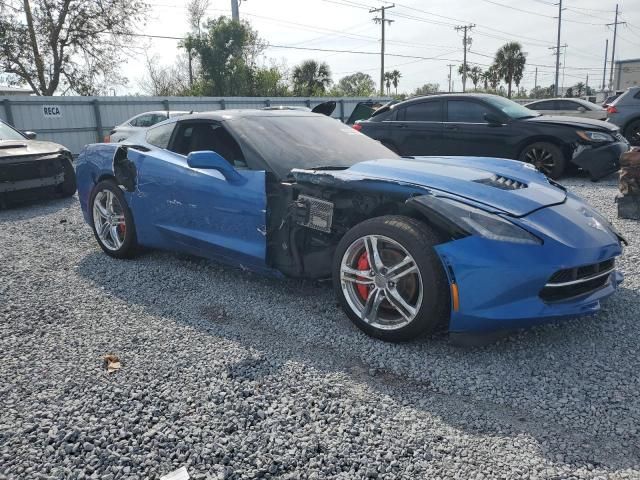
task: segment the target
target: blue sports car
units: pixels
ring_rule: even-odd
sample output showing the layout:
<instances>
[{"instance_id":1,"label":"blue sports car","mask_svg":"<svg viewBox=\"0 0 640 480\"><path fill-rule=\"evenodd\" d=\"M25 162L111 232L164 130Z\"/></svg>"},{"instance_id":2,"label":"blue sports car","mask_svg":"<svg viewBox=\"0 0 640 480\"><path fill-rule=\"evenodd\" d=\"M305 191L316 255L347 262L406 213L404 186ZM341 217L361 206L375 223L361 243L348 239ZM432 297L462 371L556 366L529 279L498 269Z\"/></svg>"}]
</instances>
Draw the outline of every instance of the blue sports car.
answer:
<instances>
[{"instance_id":1,"label":"blue sports car","mask_svg":"<svg viewBox=\"0 0 640 480\"><path fill-rule=\"evenodd\" d=\"M446 325L451 333L477 335L597 312L603 299L612 294L623 279L614 262L621 253L624 239L607 220L576 196L523 162L471 157L399 157L378 142L324 115L297 111L222 111L176 117L129 138L124 144L96 144L87 146L77 160L78 193L84 215L104 253L117 258L131 257L140 246L173 250L205 257L271 275L310 278L332 278L338 300L351 320L367 334L389 341L404 341Z\"/></svg>"}]
</instances>

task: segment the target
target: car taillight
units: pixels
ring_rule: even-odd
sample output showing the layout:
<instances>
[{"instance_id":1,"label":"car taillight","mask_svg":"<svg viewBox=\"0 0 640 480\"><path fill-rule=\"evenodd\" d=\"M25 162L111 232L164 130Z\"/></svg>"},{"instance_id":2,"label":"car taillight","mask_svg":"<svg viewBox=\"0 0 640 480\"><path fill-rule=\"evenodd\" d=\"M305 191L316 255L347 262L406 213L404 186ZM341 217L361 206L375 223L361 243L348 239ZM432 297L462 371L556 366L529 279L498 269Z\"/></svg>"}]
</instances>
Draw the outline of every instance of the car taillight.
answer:
<instances>
[{"instance_id":1,"label":"car taillight","mask_svg":"<svg viewBox=\"0 0 640 480\"><path fill-rule=\"evenodd\" d=\"M356 123L351 127L354 129L358 131L361 131L362 129L362 125L358 123Z\"/></svg>"},{"instance_id":2,"label":"car taillight","mask_svg":"<svg viewBox=\"0 0 640 480\"><path fill-rule=\"evenodd\" d=\"M110 135L106 135L103 140L104 140L104 143L110 143Z\"/></svg>"},{"instance_id":3,"label":"car taillight","mask_svg":"<svg viewBox=\"0 0 640 480\"><path fill-rule=\"evenodd\" d=\"M607 109L607 113L611 114L618 113L618 111L616 107L614 106L608 106Z\"/></svg>"}]
</instances>

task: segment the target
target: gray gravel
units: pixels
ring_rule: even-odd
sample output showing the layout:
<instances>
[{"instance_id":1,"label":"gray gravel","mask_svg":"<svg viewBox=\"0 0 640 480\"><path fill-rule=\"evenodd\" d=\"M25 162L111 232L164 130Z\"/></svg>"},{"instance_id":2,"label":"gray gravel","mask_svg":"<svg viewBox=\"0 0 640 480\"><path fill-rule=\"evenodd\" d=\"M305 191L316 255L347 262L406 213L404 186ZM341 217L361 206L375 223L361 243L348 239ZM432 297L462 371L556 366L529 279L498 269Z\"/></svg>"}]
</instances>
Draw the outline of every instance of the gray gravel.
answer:
<instances>
[{"instance_id":1,"label":"gray gravel","mask_svg":"<svg viewBox=\"0 0 640 480\"><path fill-rule=\"evenodd\" d=\"M132 261L112 260L101 252L82 219L77 199L57 200L0 212L0 479L77 478L122 479L157 478L185 465L192 478L388 478L471 479L516 478L640 478L640 388L638 342L640 335L640 223L615 219L615 178L595 184L578 178L564 182L610 218L632 242L620 263L627 280L598 316L517 333L493 345L472 349L452 346L443 335L397 346L368 338L352 326L338 308L328 285L266 279L199 259L160 252L147 253ZM110 374L105 371L101 356L111 353L120 356L122 369Z\"/></svg>"}]
</instances>

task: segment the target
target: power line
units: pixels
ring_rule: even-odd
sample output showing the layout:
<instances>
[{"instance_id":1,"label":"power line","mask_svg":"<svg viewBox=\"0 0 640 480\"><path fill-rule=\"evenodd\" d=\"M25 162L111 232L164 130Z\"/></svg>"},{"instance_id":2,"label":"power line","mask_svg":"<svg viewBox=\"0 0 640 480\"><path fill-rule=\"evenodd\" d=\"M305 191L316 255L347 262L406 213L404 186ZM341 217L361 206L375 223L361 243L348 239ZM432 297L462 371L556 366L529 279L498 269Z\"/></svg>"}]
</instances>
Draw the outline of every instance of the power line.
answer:
<instances>
[{"instance_id":1,"label":"power line","mask_svg":"<svg viewBox=\"0 0 640 480\"><path fill-rule=\"evenodd\" d=\"M468 35L468 32L476 26L473 24L467 24L469 25L457 26L455 28L456 31L463 31L463 44L464 54L463 67L462 78L463 92L467 91L466 90L467 68L467 52L471 44L472 40Z\"/></svg>"}]
</instances>

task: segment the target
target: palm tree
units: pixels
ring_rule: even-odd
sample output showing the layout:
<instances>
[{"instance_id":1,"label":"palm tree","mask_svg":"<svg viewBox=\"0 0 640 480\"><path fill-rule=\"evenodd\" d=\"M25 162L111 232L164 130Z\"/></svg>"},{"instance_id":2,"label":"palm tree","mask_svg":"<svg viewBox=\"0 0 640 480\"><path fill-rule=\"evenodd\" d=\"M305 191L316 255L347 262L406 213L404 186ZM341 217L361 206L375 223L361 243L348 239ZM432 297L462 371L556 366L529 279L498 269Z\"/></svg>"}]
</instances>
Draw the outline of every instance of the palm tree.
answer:
<instances>
[{"instance_id":1,"label":"palm tree","mask_svg":"<svg viewBox=\"0 0 640 480\"><path fill-rule=\"evenodd\" d=\"M523 76L526 59L525 55L519 42L509 42L502 46L497 52L495 57L494 64L500 76L507 84L507 96L511 99L512 87L513 82L518 86Z\"/></svg>"},{"instance_id":2,"label":"palm tree","mask_svg":"<svg viewBox=\"0 0 640 480\"><path fill-rule=\"evenodd\" d=\"M297 95L310 96L319 96L323 95L332 82L330 69L327 63L323 62L318 62L314 60L307 60L293 68L292 79L294 91Z\"/></svg>"},{"instance_id":3,"label":"palm tree","mask_svg":"<svg viewBox=\"0 0 640 480\"><path fill-rule=\"evenodd\" d=\"M393 75L392 72L385 72L384 75L384 79L386 87L387 93L388 96L390 94L390 90L393 79Z\"/></svg>"},{"instance_id":4,"label":"palm tree","mask_svg":"<svg viewBox=\"0 0 640 480\"><path fill-rule=\"evenodd\" d=\"M488 90L489 88L489 83L491 79L492 72L490 70L486 70L481 73L481 79L483 83L484 89L484 90Z\"/></svg>"},{"instance_id":5,"label":"palm tree","mask_svg":"<svg viewBox=\"0 0 640 480\"><path fill-rule=\"evenodd\" d=\"M393 70L391 73L392 79L392 83L395 89L395 93L397 96L397 90L399 82L399 80L402 76L400 72L397 70Z\"/></svg>"},{"instance_id":6,"label":"palm tree","mask_svg":"<svg viewBox=\"0 0 640 480\"><path fill-rule=\"evenodd\" d=\"M469 70L468 75L472 82L474 86L474 90L477 90L477 85L480 80L481 79L483 74L482 70L479 67L475 66Z\"/></svg>"},{"instance_id":7,"label":"palm tree","mask_svg":"<svg viewBox=\"0 0 640 480\"><path fill-rule=\"evenodd\" d=\"M487 70L488 82L490 86L493 91L496 91L500 82L500 76L497 68L495 64L494 64Z\"/></svg>"}]
</instances>

